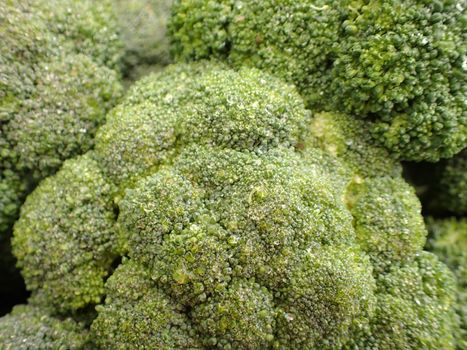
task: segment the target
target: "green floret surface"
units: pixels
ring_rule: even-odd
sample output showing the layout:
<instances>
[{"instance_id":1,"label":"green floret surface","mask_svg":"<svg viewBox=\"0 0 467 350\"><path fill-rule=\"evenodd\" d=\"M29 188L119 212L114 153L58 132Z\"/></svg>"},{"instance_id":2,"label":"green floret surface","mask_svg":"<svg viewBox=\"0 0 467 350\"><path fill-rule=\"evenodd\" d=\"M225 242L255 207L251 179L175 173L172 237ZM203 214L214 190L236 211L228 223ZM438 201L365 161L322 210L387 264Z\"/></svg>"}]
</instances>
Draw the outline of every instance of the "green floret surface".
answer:
<instances>
[{"instance_id":1,"label":"green floret surface","mask_svg":"<svg viewBox=\"0 0 467 350\"><path fill-rule=\"evenodd\" d=\"M0 198L0 232L4 233L8 231L12 222L14 221L17 215L18 209L23 199L24 194L26 191L26 184L19 178L15 172L8 170L4 170L0 175L0 192L2 196Z\"/></svg>"},{"instance_id":2,"label":"green floret surface","mask_svg":"<svg viewBox=\"0 0 467 350\"><path fill-rule=\"evenodd\" d=\"M98 304L104 288L103 278L107 275L109 266L116 255L117 243L113 225L115 216L111 197L112 187L103 177L96 162L87 154L76 159L66 161L63 167L57 174L44 180L27 199L21 210L21 218L15 226L15 234L13 240L13 251L18 260L18 264L25 279L27 288L32 291L37 304L45 306L50 305L60 312L82 308L89 304Z\"/></svg>"},{"instance_id":3,"label":"green floret surface","mask_svg":"<svg viewBox=\"0 0 467 350\"><path fill-rule=\"evenodd\" d=\"M90 57L98 64L120 71L124 54L124 46L121 35L121 27L113 7L114 0L102 0L98 1L86 0L27 0L32 2L34 10L39 12L39 14L47 24L47 28L54 34L64 39L61 43L62 47L60 50L67 48L74 52L82 54Z\"/></svg>"},{"instance_id":4,"label":"green floret surface","mask_svg":"<svg viewBox=\"0 0 467 350\"><path fill-rule=\"evenodd\" d=\"M19 2L5 1L0 2L0 76L0 192L0 230L2 234L9 231L13 222L17 217L20 205L27 194L43 178L57 171L64 160L87 151L93 147L93 138L98 126L104 122L106 113L115 105L122 93L118 69L123 51L118 34L118 27L109 1L79 1L73 0L59 1L27 0Z\"/></svg>"},{"instance_id":5,"label":"green floret surface","mask_svg":"<svg viewBox=\"0 0 467 350\"><path fill-rule=\"evenodd\" d=\"M427 252L421 252L413 261L402 264L395 264L384 273L378 275L376 279L377 289L377 294L376 310L368 328L361 329L353 328L353 336L344 349L379 349L383 350L396 349L455 349L454 335L459 326L452 307L455 295L455 282L454 277L447 267L439 261L435 255Z\"/></svg>"},{"instance_id":6,"label":"green floret surface","mask_svg":"<svg viewBox=\"0 0 467 350\"><path fill-rule=\"evenodd\" d=\"M400 177L394 178L385 176L355 181L349 187L346 197L347 204L354 218L354 224L359 244L370 256L374 261L375 265L389 263L413 258L424 246L427 233L421 213L421 205L413 188Z\"/></svg>"},{"instance_id":7,"label":"green floret surface","mask_svg":"<svg viewBox=\"0 0 467 350\"><path fill-rule=\"evenodd\" d=\"M352 0L300 0L233 1L190 0L175 2L172 19L169 24L173 54L177 60L195 60L211 57L222 59L237 67L245 65L259 68L296 84L309 107L348 113L365 121L366 127L375 140L400 159L419 161L423 160L436 161L441 158L449 158L466 146L467 134L465 72L466 42L465 7L457 1L387 0L378 1Z\"/></svg>"},{"instance_id":8,"label":"green floret surface","mask_svg":"<svg viewBox=\"0 0 467 350\"><path fill-rule=\"evenodd\" d=\"M131 181L131 176L141 176L144 172L148 172L171 159L185 145L189 143L216 145L238 149L260 148L265 149L280 144L294 145L300 141L300 135L304 133L305 123L309 115L294 88L257 70L245 69L238 72L227 70L222 65L212 64L207 70L204 63L189 65L175 65L167 68L163 73L143 79L133 87L122 103L108 116L106 124L100 129L96 139L97 156L104 165L104 171L115 181ZM164 77L159 81L158 76Z\"/></svg>"},{"instance_id":9,"label":"green floret surface","mask_svg":"<svg viewBox=\"0 0 467 350\"><path fill-rule=\"evenodd\" d=\"M107 349L325 349L362 348L405 349L434 348L454 349L453 333L457 331L454 314L455 292L452 276L445 266L421 251L425 235L419 204L412 189L401 179L400 166L391 158L377 162L378 156L388 154L363 138L353 147L344 146L358 128L346 131L346 118L331 114L313 116L294 87L252 67L233 70L215 61L174 65L137 83L118 107L108 115L108 121L97 133L95 150L68 162L57 174L47 179L29 196L15 227L13 245L35 305L44 305L59 313L75 312L96 305L97 317L90 328L99 347ZM365 235L374 235L378 241L366 244ZM328 148L323 140L332 140L336 146ZM353 153L367 149L369 157ZM401 312L407 304L414 312Z\"/></svg>"},{"instance_id":10,"label":"green floret surface","mask_svg":"<svg viewBox=\"0 0 467 350\"><path fill-rule=\"evenodd\" d=\"M85 330L82 324L76 322L69 318L65 318L61 319L50 316L43 310L34 306L20 305L15 307L9 315L0 318L0 347L5 350L56 349L64 349L75 350L92 349L90 341L90 335L89 331Z\"/></svg>"},{"instance_id":11,"label":"green floret surface","mask_svg":"<svg viewBox=\"0 0 467 350\"><path fill-rule=\"evenodd\" d=\"M454 218L440 219L428 218L427 223L429 231L429 238L427 242L427 249L431 251L435 254L454 272L457 282L457 313L460 319L460 331L457 335L458 340L457 349L461 350L467 347L467 312L466 308L467 298L467 219L463 218L458 219Z\"/></svg>"},{"instance_id":12,"label":"green floret surface","mask_svg":"<svg viewBox=\"0 0 467 350\"><path fill-rule=\"evenodd\" d=\"M120 27L121 37L125 47L125 51L124 62L127 69L140 65L165 65L170 62L169 45L169 40L167 34L167 26L172 8L173 0L113 0L112 4Z\"/></svg>"},{"instance_id":13,"label":"green floret surface","mask_svg":"<svg viewBox=\"0 0 467 350\"><path fill-rule=\"evenodd\" d=\"M367 130L363 121L352 118L350 115L340 113L320 112L314 112L309 129L310 135L305 141L305 147L317 147L323 149L326 153L343 161L350 170L350 176L362 178L370 177L370 178L382 176L400 177L402 170L400 163L385 149L376 145Z\"/></svg>"},{"instance_id":14,"label":"green floret surface","mask_svg":"<svg viewBox=\"0 0 467 350\"><path fill-rule=\"evenodd\" d=\"M97 127L105 121L105 115L115 102L115 96L120 94L120 88L116 72L105 67L98 66L87 56L73 54L60 58L53 62L41 63L36 66L36 81L34 91L27 100L22 100L22 109L5 127L8 141L14 146L14 151L17 158L16 167L20 170L32 172L32 176L37 179L43 178L58 169L64 160L88 150L93 146L93 140Z\"/></svg>"},{"instance_id":15,"label":"green floret surface","mask_svg":"<svg viewBox=\"0 0 467 350\"><path fill-rule=\"evenodd\" d=\"M97 307L99 315L92 325L92 331L97 335L96 339L100 348L126 349L203 349L200 343L188 317L184 314L182 305L169 297L154 284L146 270L132 261L128 261L120 265L116 271L108 280L106 284L106 292L108 296L105 305Z\"/></svg>"}]
</instances>

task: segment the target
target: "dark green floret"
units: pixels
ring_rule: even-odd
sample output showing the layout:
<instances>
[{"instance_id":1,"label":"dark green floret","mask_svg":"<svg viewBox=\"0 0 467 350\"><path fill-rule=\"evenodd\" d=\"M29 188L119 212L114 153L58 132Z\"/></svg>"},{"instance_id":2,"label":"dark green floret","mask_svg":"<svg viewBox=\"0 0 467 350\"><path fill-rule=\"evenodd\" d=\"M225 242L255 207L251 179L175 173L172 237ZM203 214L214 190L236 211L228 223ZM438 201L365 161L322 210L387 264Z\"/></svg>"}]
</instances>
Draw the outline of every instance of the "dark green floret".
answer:
<instances>
[{"instance_id":1,"label":"dark green floret","mask_svg":"<svg viewBox=\"0 0 467 350\"><path fill-rule=\"evenodd\" d=\"M175 2L170 27L173 53L177 60L194 60L211 57L223 59L236 67L246 65L260 68L295 84L310 108L344 112L364 120L368 131L377 142L385 147L398 159L419 161L436 161L441 158L448 158L459 152L467 143L466 71L465 64L467 51L466 38L465 5L455 1L395 0L370 1L366 0L293 0L235 1L188 0Z\"/></svg>"},{"instance_id":2,"label":"dark green floret","mask_svg":"<svg viewBox=\"0 0 467 350\"><path fill-rule=\"evenodd\" d=\"M78 350L92 349L89 331L85 330L83 325L69 318L57 318L50 316L42 309L32 306L21 305L15 307L9 315L0 318L0 347L5 350L57 349Z\"/></svg>"},{"instance_id":3,"label":"dark green floret","mask_svg":"<svg viewBox=\"0 0 467 350\"><path fill-rule=\"evenodd\" d=\"M97 307L99 315L92 325L92 330L96 336L97 344L103 349L114 349L118 350L131 349L199 349L203 349L199 342L189 319L186 315L181 304L167 296L163 291L159 290L145 269L131 261L126 261L119 267L106 283L107 304Z\"/></svg>"},{"instance_id":4,"label":"dark green floret","mask_svg":"<svg viewBox=\"0 0 467 350\"><path fill-rule=\"evenodd\" d=\"M427 249L431 251L439 257L454 273L457 283L457 306L456 311L460 320L460 331L457 335L457 349L461 350L467 348L467 312L466 308L467 302L467 218L458 219L454 218L438 219L428 218L427 223L429 234L429 238L427 242Z\"/></svg>"},{"instance_id":5,"label":"dark green floret","mask_svg":"<svg viewBox=\"0 0 467 350\"><path fill-rule=\"evenodd\" d=\"M152 66L158 66L162 67L170 62L169 47L169 40L167 34L167 26L171 11L173 0L113 0L112 3L114 11L117 17L120 29L120 35L125 47L125 54L123 59L125 67L125 73L135 75L135 72L129 72L130 69L141 71Z\"/></svg>"},{"instance_id":6,"label":"dark green floret","mask_svg":"<svg viewBox=\"0 0 467 350\"><path fill-rule=\"evenodd\" d=\"M456 344L454 336L458 328L458 321L452 306L455 302L455 282L454 277L447 267L439 261L435 255L427 252L421 252L414 260L401 264L395 264L386 272L378 275L376 279L377 289L376 293L377 299L375 312L368 328L353 328L350 342L343 348L353 350L362 349L366 350L375 349L387 350L396 349L456 349Z\"/></svg>"},{"instance_id":7,"label":"dark green floret","mask_svg":"<svg viewBox=\"0 0 467 350\"><path fill-rule=\"evenodd\" d=\"M93 137L98 126L104 122L106 113L118 100L122 91L119 81L118 67L123 52L115 19L108 1L80 1L74 0L58 1L29 0L16 2L1 0L0 8L0 103L0 233L5 234L17 216L19 207L25 196L41 179L57 171L65 159L87 151L93 146Z\"/></svg>"}]
</instances>

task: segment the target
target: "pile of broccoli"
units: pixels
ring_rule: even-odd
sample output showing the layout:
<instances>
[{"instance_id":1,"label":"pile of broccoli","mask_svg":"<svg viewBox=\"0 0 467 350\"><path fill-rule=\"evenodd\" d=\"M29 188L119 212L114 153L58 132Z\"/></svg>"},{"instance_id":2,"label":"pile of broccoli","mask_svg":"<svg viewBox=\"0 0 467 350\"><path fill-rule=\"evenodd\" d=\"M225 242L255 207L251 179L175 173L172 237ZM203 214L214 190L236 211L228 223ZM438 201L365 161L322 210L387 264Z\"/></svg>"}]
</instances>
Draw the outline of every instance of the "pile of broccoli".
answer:
<instances>
[{"instance_id":1,"label":"pile of broccoli","mask_svg":"<svg viewBox=\"0 0 467 350\"><path fill-rule=\"evenodd\" d=\"M1 136L1 230L7 231L22 209L13 229L12 250L31 297L0 320L0 349L292 349L367 350L466 349L467 340L466 284L467 214L467 142L465 5L458 1L342 0L259 1L207 0L55 1L27 0L24 5L0 0L0 37L8 44L0 48ZM432 177L417 172L418 167L400 161L429 161ZM125 94L121 85L125 77L131 86Z\"/></svg>"}]
</instances>

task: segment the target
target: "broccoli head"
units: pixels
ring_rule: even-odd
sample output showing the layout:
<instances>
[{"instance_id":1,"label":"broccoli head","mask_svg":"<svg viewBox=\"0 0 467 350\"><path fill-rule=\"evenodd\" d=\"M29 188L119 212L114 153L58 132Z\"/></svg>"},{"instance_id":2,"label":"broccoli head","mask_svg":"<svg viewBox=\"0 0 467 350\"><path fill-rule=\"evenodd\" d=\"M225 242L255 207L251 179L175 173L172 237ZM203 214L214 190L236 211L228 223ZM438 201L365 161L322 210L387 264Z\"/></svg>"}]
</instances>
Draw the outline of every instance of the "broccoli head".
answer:
<instances>
[{"instance_id":1,"label":"broccoli head","mask_svg":"<svg viewBox=\"0 0 467 350\"><path fill-rule=\"evenodd\" d=\"M414 192L403 182L395 160L381 160L374 170L362 171L373 163L359 164L349 150L338 154L318 145L327 138L340 142L348 136L335 119L335 133L326 127L313 134L315 122L295 88L263 72L245 67L236 71L214 62L173 65L138 82L97 132L95 150L66 163L58 173L44 181L28 198L15 228L13 246L32 296L31 302L64 314L99 304L91 329L95 340L101 348L130 349L160 348L167 349L335 349L383 343L386 348L418 349L422 345L452 349L456 320L453 316L454 291L452 274L431 255L420 257L426 234ZM362 140L357 149L373 147ZM368 235L378 236L373 242L365 243ZM403 311L405 306L415 310L408 316ZM399 312L393 316L385 313L392 309ZM395 328L405 331L396 337Z\"/></svg>"},{"instance_id":2,"label":"broccoli head","mask_svg":"<svg viewBox=\"0 0 467 350\"><path fill-rule=\"evenodd\" d=\"M62 169L52 177L45 179L27 199L22 208L22 219L18 221L15 227L16 235L13 239L13 248L28 289L39 292L33 297L38 305L51 305L59 311L82 308L91 303L98 303L103 292L103 277L107 275L107 269L116 255L116 241L113 224L115 216L111 199L112 187L102 175L96 162L87 154L76 159L66 161Z\"/></svg>"},{"instance_id":3,"label":"broccoli head","mask_svg":"<svg viewBox=\"0 0 467 350\"><path fill-rule=\"evenodd\" d=\"M466 45L465 7L457 1L395 0L372 1L362 0L301 0L232 1L189 0L175 2L170 28L174 56L178 59L189 60L211 57L221 58L236 66L245 65L257 67L277 75L295 84L311 108L344 112L364 120L371 136L400 159L433 161L450 157L465 147L467 140L466 94L465 87L466 73L465 69Z\"/></svg>"},{"instance_id":4,"label":"broccoli head","mask_svg":"<svg viewBox=\"0 0 467 350\"><path fill-rule=\"evenodd\" d=\"M9 315L0 318L0 347L5 350L56 349L82 350L87 349L92 349L89 331L85 330L83 325L69 318L63 318L61 319L50 316L43 310L34 306L20 305L15 307Z\"/></svg>"},{"instance_id":5,"label":"broccoli head","mask_svg":"<svg viewBox=\"0 0 467 350\"><path fill-rule=\"evenodd\" d=\"M106 112L114 105L121 94L118 71L114 70L118 65L122 51L116 22L108 2L78 1L31 1L13 2L2 0L0 4L0 76L0 158L0 232L7 232L18 213L18 208L27 193L41 179L55 172L66 158L88 151L93 145L93 137L98 126L104 122Z\"/></svg>"},{"instance_id":6,"label":"broccoli head","mask_svg":"<svg viewBox=\"0 0 467 350\"><path fill-rule=\"evenodd\" d=\"M392 265L387 272L378 275L376 282L377 286L377 294L376 309L368 328L353 328L353 337L343 349L362 349L366 350L375 349L383 350L398 349L454 349L455 340L454 336L458 328L458 321L452 306L455 302L455 280L446 266L440 262L435 255L427 252L421 252L417 257L408 263Z\"/></svg>"},{"instance_id":7,"label":"broccoli head","mask_svg":"<svg viewBox=\"0 0 467 350\"><path fill-rule=\"evenodd\" d=\"M169 51L169 42L167 34L167 26L172 6L173 0L114 0L113 3L115 13L119 22L122 40L125 46L124 64L126 65L126 69L131 69L138 65L165 65L170 62Z\"/></svg>"},{"instance_id":8,"label":"broccoli head","mask_svg":"<svg viewBox=\"0 0 467 350\"><path fill-rule=\"evenodd\" d=\"M460 331L457 336L458 340L457 349L461 350L467 348L467 312L466 308L467 302L467 219L463 218L459 219L452 218L442 219L438 219L428 218L427 223L429 231L429 238L427 242L427 249L438 255L441 260L454 272L457 282L457 313L460 319L461 326Z\"/></svg>"}]
</instances>

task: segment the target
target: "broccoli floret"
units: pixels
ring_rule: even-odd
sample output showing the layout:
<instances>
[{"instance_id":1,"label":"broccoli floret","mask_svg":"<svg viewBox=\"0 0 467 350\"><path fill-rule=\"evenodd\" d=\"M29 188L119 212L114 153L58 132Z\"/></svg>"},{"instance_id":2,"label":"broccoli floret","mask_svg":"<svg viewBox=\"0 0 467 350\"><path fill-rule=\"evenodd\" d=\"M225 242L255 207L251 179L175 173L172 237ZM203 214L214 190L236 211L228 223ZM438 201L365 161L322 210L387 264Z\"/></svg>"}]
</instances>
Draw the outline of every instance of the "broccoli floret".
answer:
<instances>
[{"instance_id":1,"label":"broccoli floret","mask_svg":"<svg viewBox=\"0 0 467 350\"><path fill-rule=\"evenodd\" d=\"M104 67L98 66L87 56L70 54L54 61L41 63L35 67L38 80L35 84L34 90L27 99L22 101L22 108L9 123L7 127L7 139L13 147L17 159L16 166L19 170L31 172L34 178L40 179L58 169L63 161L74 155L82 153L92 147L94 134L98 126L104 122L106 111L111 108L120 92L120 88L115 72Z\"/></svg>"},{"instance_id":2,"label":"broccoli floret","mask_svg":"<svg viewBox=\"0 0 467 350\"><path fill-rule=\"evenodd\" d=\"M21 204L23 195L26 191L27 184L23 181L20 178L16 173L10 170L3 170L0 174L0 228L1 236L5 235L2 233L8 232L11 223L16 218L18 209Z\"/></svg>"},{"instance_id":3,"label":"broccoli floret","mask_svg":"<svg viewBox=\"0 0 467 350\"><path fill-rule=\"evenodd\" d=\"M463 218L459 219L452 218L444 219L438 219L428 218L427 223L429 231L429 238L427 242L427 249L434 253L454 272L457 282L457 313L460 319L460 331L457 335L457 349L461 350L467 348L467 312L466 308L467 302L467 219Z\"/></svg>"},{"instance_id":4,"label":"broccoli floret","mask_svg":"<svg viewBox=\"0 0 467 350\"><path fill-rule=\"evenodd\" d=\"M311 137L305 140L305 147L319 147L332 156L336 157L345 162L350 169L350 174L360 178L384 176L399 177L402 172L401 164L393 158L387 150L375 144L368 132L363 121L357 120L346 114L323 112L321 113L314 113L309 128Z\"/></svg>"},{"instance_id":5,"label":"broccoli floret","mask_svg":"<svg viewBox=\"0 0 467 350\"><path fill-rule=\"evenodd\" d=\"M225 293L217 294L193 309L192 316L198 327L206 346L214 346L218 348L236 349L245 348L267 348L274 338L275 321L277 312L274 306L273 296L268 289L253 281L240 279L233 279Z\"/></svg>"},{"instance_id":6,"label":"broccoli floret","mask_svg":"<svg viewBox=\"0 0 467 350\"><path fill-rule=\"evenodd\" d=\"M126 237L130 257L148 270L149 278L162 290L185 307L191 307L190 318L203 346L209 347L246 349L268 347L293 341L297 346L312 347L325 342L324 338L330 334L345 339L350 324L367 322L365 309L371 307L373 281L370 264L357 249L354 254L348 246L354 237L350 216L334 191L332 182L324 178L305 176L313 173L313 166L307 166L292 150L270 151L260 155L229 149L217 149L211 146L197 146L188 149L178 156L171 170L163 169L145 178L120 201L120 214L118 219ZM104 308L104 314L119 307L113 304L114 294L107 294L109 301ZM100 336L110 339L112 333L108 330ZM111 322L100 316L96 322ZM310 320L307 316L314 313L315 319ZM245 296L252 298L246 305ZM241 312L232 312L239 307ZM303 329L310 330L301 335ZM322 211L322 217L315 215Z\"/></svg>"},{"instance_id":7,"label":"broccoli floret","mask_svg":"<svg viewBox=\"0 0 467 350\"><path fill-rule=\"evenodd\" d=\"M449 272L433 256L420 252L425 242L426 231L421 214L421 206L413 188L404 181L401 175L401 166L391 158L385 150L375 145L365 132L362 122L342 114L318 113L313 116L311 134L307 144L320 147L328 154L336 156L351 170L344 172L348 179L345 195L345 202L352 215L357 241L361 249L367 253L372 263L377 289L374 295L377 299L374 313L370 318L370 326L350 329L351 339L343 349L383 349L454 348L456 343L453 337L458 328L456 316L452 314L453 302L453 283ZM431 286L438 286L438 293L432 294L427 292ZM418 289L406 289L418 282ZM428 293L429 298L424 297L423 293ZM451 306L445 309L446 304Z\"/></svg>"},{"instance_id":8,"label":"broccoli floret","mask_svg":"<svg viewBox=\"0 0 467 350\"><path fill-rule=\"evenodd\" d=\"M374 265L387 264L396 261L402 261L413 258L424 246L427 233L421 213L421 205L413 188L400 177L383 176L372 178L358 179L350 184L346 196L346 203L354 218L354 224L359 244L371 257ZM379 269L385 266L378 266Z\"/></svg>"},{"instance_id":9,"label":"broccoli floret","mask_svg":"<svg viewBox=\"0 0 467 350\"><path fill-rule=\"evenodd\" d=\"M74 160L66 161L62 169L52 177L45 179L27 199L21 210L21 218L15 226L15 235L13 239L13 251L18 260L18 265L21 269L28 289L34 291L37 305L53 305L58 311L75 310L90 304L98 304L103 291L103 279L107 274L107 270L116 254L117 244L113 225L115 216L111 197L112 187L102 175L96 162L88 154Z\"/></svg>"},{"instance_id":10,"label":"broccoli floret","mask_svg":"<svg viewBox=\"0 0 467 350\"><path fill-rule=\"evenodd\" d=\"M452 156L464 148L467 141L466 98L464 83L466 79L465 60L467 49L465 42L465 7L457 1L395 0L374 1L332 0L294 0L234 1L189 0L175 2L170 28L174 56L178 59L187 60L211 57L220 58L235 66L247 65L263 69L296 84L310 108L345 112L363 119L371 135L400 159L417 161L424 160L434 161Z\"/></svg>"},{"instance_id":11,"label":"broccoli floret","mask_svg":"<svg viewBox=\"0 0 467 350\"><path fill-rule=\"evenodd\" d=\"M366 132L362 121L356 120L344 114L328 113L318 113L313 116L310 128L311 137L306 141L305 147L319 147L325 152L343 161L348 169L345 173L347 177L345 192L345 202L353 217L353 223L359 244L369 255L377 271L383 270L393 262L411 259L422 249L427 234L421 213L421 206L414 190L402 177L401 165L391 157L385 149L377 146Z\"/></svg>"},{"instance_id":12,"label":"broccoli floret","mask_svg":"<svg viewBox=\"0 0 467 350\"><path fill-rule=\"evenodd\" d=\"M158 289L156 284L151 280L150 275L144 268L132 261L125 261L106 282L107 305L97 307L99 315L92 325L93 332L97 335L96 339L101 348L127 349L202 349L190 320L185 313L182 305L168 296L162 291Z\"/></svg>"},{"instance_id":13,"label":"broccoli floret","mask_svg":"<svg viewBox=\"0 0 467 350\"><path fill-rule=\"evenodd\" d=\"M137 66L144 65L155 65L164 66L170 62L169 49L169 42L167 34L167 26L173 2L173 0L113 0L113 6L119 22L122 40L125 46L124 62L126 70L133 69Z\"/></svg>"},{"instance_id":14,"label":"broccoli floret","mask_svg":"<svg viewBox=\"0 0 467 350\"><path fill-rule=\"evenodd\" d=\"M53 34L65 39L60 42L61 46L58 50L62 51L67 49L90 57L98 64L119 71L121 67L124 54L121 32L121 27L113 8L113 4L114 0L102 0L98 1L86 0L26 0L31 2L33 10L38 12L34 16L41 16L43 21L47 23L47 27Z\"/></svg>"},{"instance_id":15,"label":"broccoli floret","mask_svg":"<svg viewBox=\"0 0 467 350\"><path fill-rule=\"evenodd\" d=\"M415 195L400 177L400 168L393 159L382 160L372 168L372 162L384 150L373 150L363 139L355 149L369 149L369 157L351 155L353 148L330 152L322 140L331 139L338 144L348 137L338 119L331 134L333 118L314 135L317 124L294 87L253 68L233 70L214 62L175 65L142 80L108 117L108 121L97 133L95 150L65 164L61 171L46 180L29 196L15 229L13 244L35 304L51 307L60 313L72 312L105 301L97 307L98 315L91 327L101 348L132 349L157 348L276 349L337 349L354 344L382 329L389 338L394 327L385 329L377 310L384 309L382 274L403 274L403 266L425 273L428 281L433 271L418 261L425 233ZM446 291L429 294L420 310L413 298L421 296L425 286L406 290L404 299L417 313L394 322L410 335L393 341L403 349L417 349L417 340L435 326L437 338L427 338L427 346L452 349L451 339L456 323L447 316L453 309L454 292L450 287L450 274L441 264L433 262L437 270L432 279ZM379 237L382 246L367 244L363 237L371 233ZM113 271L120 255L124 261ZM433 312L427 318L421 309Z\"/></svg>"},{"instance_id":16,"label":"broccoli floret","mask_svg":"<svg viewBox=\"0 0 467 350\"><path fill-rule=\"evenodd\" d=\"M421 252L413 261L402 264L395 264L385 273L378 275L376 280L377 288L376 294L377 298L375 313L368 328L360 329L356 328L352 329L353 335L349 343L343 349L379 349L383 350L398 349L455 349L454 331L458 329L457 320L453 309L455 285L452 273L433 254L426 252Z\"/></svg>"},{"instance_id":17,"label":"broccoli floret","mask_svg":"<svg viewBox=\"0 0 467 350\"><path fill-rule=\"evenodd\" d=\"M142 80L133 87L122 103L108 116L106 124L100 129L96 139L96 150L104 171L113 180L118 182L130 181L132 177L139 176L154 169L169 160L185 145L189 143L218 145L238 149L260 148L265 149L281 144L293 145L298 143L304 131L309 115L294 88L256 70L247 69L236 72L225 69L222 65L212 64L207 71L205 62L199 64L171 66L161 73L162 82L154 75ZM268 94L264 93L266 83ZM199 79L192 78L199 75Z\"/></svg>"},{"instance_id":18,"label":"broccoli floret","mask_svg":"<svg viewBox=\"0 0 467 350\"><path fill-rule=\"evenodd\" d=\"M9 315L0 318L0 347L5 350L22 350L39 349L43 350L62 349L77 350L92 349L89 331L85 330L82 324L76 322L69 318L65 318L61 319L50 316L42 309L32 306L21 305L15 307Z\"/></svg>"},{"instance_id":19,"label":"broccoli floret","mask_svg":"<svg viewBox=\"0 0 467 350\"><path fill-rule=\"evenodd\" d=\"M9 230L18 213L18 209L25 196L43 177L53 174L65 159L87 151L93 146L93 137L98 125L104 122L106 112L116 103L122 91L119 81L119 73L111 68L116 68L122 50L118 35L118 30L111 8L102 2L68 0L58 1L27 0L22 2L0 1L0 76L0 167L0 230L3 234Z\"/></svg>"}]
</instances>

